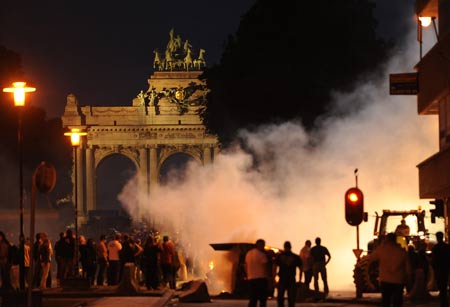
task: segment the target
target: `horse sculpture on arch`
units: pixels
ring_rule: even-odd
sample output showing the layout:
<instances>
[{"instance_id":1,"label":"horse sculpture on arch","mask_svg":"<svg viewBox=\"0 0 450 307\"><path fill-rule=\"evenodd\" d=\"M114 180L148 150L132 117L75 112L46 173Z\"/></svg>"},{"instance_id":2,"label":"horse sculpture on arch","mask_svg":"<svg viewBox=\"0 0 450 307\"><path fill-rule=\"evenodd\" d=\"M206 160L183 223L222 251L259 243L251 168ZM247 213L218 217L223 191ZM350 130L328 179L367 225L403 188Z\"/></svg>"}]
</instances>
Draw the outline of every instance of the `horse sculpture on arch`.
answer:
<instances>
[{"instance_id":1,"label":"horse sculpture on arch","mask_svg":"<svg viewBox=\"0 0 450 307\"><path fill-rule=\"evenodd\" d=\"M206 66L205 56L205 49L199 49L198 57L194 59L193 54L197 54L191 50L193 50L189 40L185 40L183 45L182 40L180 35L175 35L174 29L172 28L169 33L169 41L167 44L164 54L157 49L153 51L154 55L153 68L156 70L163 71L200 70Z\"/></svg>"},{"instance_id":2,"label":"horse sculpture on arch","mask_svg":"<svg viewBox=\"0 0 450 307\"><path fill-rule=\"evenodd\" d=\"M154 55L153 67L154 69L159 68L161 71L161 67L163 64L160 57L159 52L156 48L153 52L155 56Z\"/></svg>"},{"instance_id":3,"label":"horse sculpture on arch","mask_svg":"<svg viewBox=\"0 0 450 307\"><path fill-rule=\"evenodd\" d=\"M192 52L190 48L188 48L187 51L187 53L183 61L183 65L184 69L189 70L189 68L193 68Z\"/></svg>"},{"instance_id":4,"label":"horse sculpture on arch","mask_svg":"<svg viewBox=\"0 0 450 307\"><path fill-rule=\"evenodd\" d=\"M165 57L164 64L165 62L164 69L167 70L172 70L173 68L173 62L172 53L168 50L167 49L165 53Z\"/></svg>"},{"instance_id":5,"label":"horse sculpture on arch","mask_svg":"<svg viewBox=\"0 0 450 307\"><path fill-rule=\"evenodd\" d=\"M205 51L204 49L200 49L199 52L198 58L194 60L193 59L193 64L194 68L201 69L201 68L206 66L206 62L204 57Z\"/></svg>"}]
</instances>

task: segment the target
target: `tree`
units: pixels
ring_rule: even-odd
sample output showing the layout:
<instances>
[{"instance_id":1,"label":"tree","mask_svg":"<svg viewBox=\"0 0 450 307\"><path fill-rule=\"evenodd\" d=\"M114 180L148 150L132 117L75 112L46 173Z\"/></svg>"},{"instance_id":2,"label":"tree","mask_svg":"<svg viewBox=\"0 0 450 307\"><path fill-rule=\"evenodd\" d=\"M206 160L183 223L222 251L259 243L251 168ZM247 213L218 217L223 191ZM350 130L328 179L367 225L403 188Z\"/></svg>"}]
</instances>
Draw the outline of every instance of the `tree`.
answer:
<instances>
[{"instance_id":1,"label":"tree","mask_svg":"<svg viewBox=\"0 0 450 307\"><path fill-rule=\"evenodd\" d=\"M373 4L367 0L349 0L333 1L325 0L305 1L289 0L283 1L257 0L253 7L243 16L236 34L228 38L220 63L206 70L202 77L206 79L210 92L208 96L208 104L201 114L205 123L213 132L218 134L222 143L226 143L235 137L237 130L241 128L249 128L263 123L276 122L300 118L306 128L312 128L317 117L326 111L330 101L330 93L334 90L351 90L355 80L372 71L386 58L389 46L375 35L376 22L373 16Z\"/></svg>"}]
</instances>

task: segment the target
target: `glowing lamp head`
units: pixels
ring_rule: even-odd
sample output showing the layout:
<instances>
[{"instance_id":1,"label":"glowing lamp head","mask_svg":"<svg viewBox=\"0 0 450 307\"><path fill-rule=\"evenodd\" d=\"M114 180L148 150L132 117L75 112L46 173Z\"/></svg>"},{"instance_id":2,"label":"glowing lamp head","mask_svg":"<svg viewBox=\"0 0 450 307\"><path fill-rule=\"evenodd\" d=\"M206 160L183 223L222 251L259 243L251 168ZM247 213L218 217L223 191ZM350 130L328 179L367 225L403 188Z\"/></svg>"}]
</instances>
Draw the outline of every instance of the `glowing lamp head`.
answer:
<instances>
[{"instance_id":1,"label":"glowing lamp head","mask_svg":"<svg viewBox=\"0 0 450 307\"><path fill-rule=\"evenodd\" d=\"M71 140L72 146L79 146L80 144L80 135L78 133L75 133L71 134Z\"/></svg>"},{"instance_id":2,"label":"glowing lamp head","mask_svg":"<svg viewBox=\"0 0 450 307\"><path fill-rule=\"evenodd\" d=\"M427 27L431 24L432 20L432 18L427 16L419 16L418 18L420 22L422 27Z\"/></svg>"},{"instance_id":3,"label":"glowing lamp head","mask_svg":"<svg viewBox=\"0 0 450 307\"><path fill-rule=\"evenodd\" d=\"M81 137L87 135L87 133L85 132L81 132L81 130L77 128L72 128L70 132L67 132L63 134L66 136L70 136L72 146L75 147L79 146L80 145Z\"/></svg>"},{"instance_id":4,"label":"glowing lamp head","mask_svg":"<svg viewBox=\"0 0 450 307\"><path fill-rule=\"evenodd\" d=\"M11 92L13 93L15 106L21 107L25 105L25 97L27 92L32 92L36 91L36 88L28 87L26 87L26 82L14 82L12 85L14 86L10 88L5 88L4 87L3 92Z\"/></svg>"}]
</instances>

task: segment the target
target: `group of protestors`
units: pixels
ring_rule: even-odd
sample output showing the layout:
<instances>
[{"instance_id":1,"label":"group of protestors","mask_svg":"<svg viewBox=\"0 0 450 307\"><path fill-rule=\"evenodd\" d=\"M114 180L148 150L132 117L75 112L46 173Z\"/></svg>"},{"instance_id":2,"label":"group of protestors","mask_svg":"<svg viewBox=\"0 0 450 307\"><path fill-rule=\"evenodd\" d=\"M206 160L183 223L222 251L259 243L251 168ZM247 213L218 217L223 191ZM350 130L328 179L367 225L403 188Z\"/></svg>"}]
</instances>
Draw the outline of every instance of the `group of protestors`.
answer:
<instances>
[{"instance_id":1,"label":"group of protestors","mask_svg":"<svg viewBox=\"0 0 450 307\"><path fill-rule=\"evenodd\" d=\"M0 273L2 290L15 290L24 289L30 266L31 248L34 262L34 270L32 274L32 287L43 289L51 287L52 283L51 265L52 261L56 262L56 286L61 286L64 280L76 277L87 278L92 285L103 286L107 285L111 286L118 285L121 281L126 263L132 263L132 277L149 289L159 289L165 287L175 289L177 273L184 262L181 251L168 236L164 236L162 242L158 233L152 233L145 237L141 244L141 239L136 239L126 234L116 234L108 241L105 235L100 236L98 242L91 238L86 239L82 234L78 238L78 245L73 231L69 229L65 232L61 232L57 241L52 245L47 234L43 232L36 234L36 239L33 244L28 240L17 246L8 241L4 233L0 231ZM19 275L19 265L23 260L22 279Z\"/></svg>"},{"instance_id":2,"label":"group of protestors","mask_svg":"<svg viewBox=\"0 0 450 307\"><path fill-rule=\"evenodd\" d=\"M273 255L265 251L265 242L262 238L257 240L254 248L247 252L245 259L245 263L247 278L249 286L249 307L256 307L259 300L260 307L265 307L269 292L269 286L274 278L275 273L279 277L277 285L277 298L278 306L284 306L284 298L287 291L288 303L289 307L294 306L297 296L297 268L300 272L300 281L304 275L304 282L308 288L313 277L315 291L319 291L319 274L323 282L323 288L325 296L329 293L327 278L327 273L326 266L330 260L331 256L327 248L321 245L321 240L318 236L315 240L316 245L311 248L311 241L307 240L299 255L292 252L292 247L289 241L285 242L281 253Z\"/></svg>"},{"instance_id":3,"label":"group of protestors","mask_svg":"<svg viewBox=\"0 0 450 307\"><path fill-rule=\"evenodd\" d=\"M396 307L401 307L403 304L403 296L404 288L410 291L427 291L427 282L429 271L429 262L434 275L434 282L439 293L440 307L449 307L448 294L448 290L450 266L450 245L444 242L444 236L443 232L437 232L436 235L437 244L433 246L430 261L427 260L422 249L417 253L411 245L407 251L398 243L397 236L405 236L409 231L402 221L402 233L398 232L399 226L395 233L388 233L386 238L369 256L370 262L379 262L379 279L382 298L382 306L387 307L391 306ZM409 281L413 280L413 286L408 287Z\"/></svg>"},{"instance_id":4,"label":"group of protestors","mask_svg":"<svg viewBox=\"0 0 450 307\"><path fill-rule=\"evenodd\" d=\"M314 277L314 290L319 292L319 274L322 278L324 297L328 295L329 290L327 280L327 273L326 266L331 258L330 254L327 248L321 245L321 238L316 238L314 248L311 243L308 239L298 255L293 253L290 241L285 241L283 251L277 254L271 253L266 250L265 241L261 239L257 240L254 248L247 252L245 259L245 264L249 290L249 307L256 307L258 302L260 306L265 307L270 291L270 286L274 279L275 275L278 275L277 290L277 302L279 307L283 307L286 293L289 307L295 306L298 285L297 278L297 268L299 272L298 282L303 281L305 289L309 289L311 281ZM431 259L427 259L424 252L416 252L413 246L409 246L408 251L398 243L398 236L404 236L408 230L404 224L400 226L402 233L388 233L386 237L369 256L369 263L378 263L380 288L382 297L382 307L399 307L403 306L403 294L405 287L409 293L416 291L427 291L426 279L429 265L433 271L436 286L439 291L440 307L449 307L448 290L450 267L450 245L444 242L444 235L441 231L436 233L437 244L432 249ZM412 280L414 285L408 282ZM424 289L416 289L420 286Z\"/></svg>"}]
</instances>

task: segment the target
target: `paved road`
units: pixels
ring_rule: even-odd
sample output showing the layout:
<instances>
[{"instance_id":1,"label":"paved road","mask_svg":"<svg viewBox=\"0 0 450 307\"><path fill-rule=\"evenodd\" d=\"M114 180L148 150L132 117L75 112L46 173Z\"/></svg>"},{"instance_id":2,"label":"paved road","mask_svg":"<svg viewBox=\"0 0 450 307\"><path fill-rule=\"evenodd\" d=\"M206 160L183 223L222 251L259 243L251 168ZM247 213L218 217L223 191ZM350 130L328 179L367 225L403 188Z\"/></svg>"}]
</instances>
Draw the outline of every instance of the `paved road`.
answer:
<instances>
[{"instance_id":1,"label":"paved road","mask_svg":"<svg viewBox=\"0 0 450 307\"><path fill-rule=\"evenodd\" d=\"M365 294L362 299L355 299L352 293L338 293L330 293L330 296L328 300L323 302L300 302L295 305L301 307L305 306L312 307L318 306L323 307L344 307L349 306L353 307L374 306L380 306L381 294ZM248 307L248 300L242 300L218 299L212 299L212 303L182 303L172 300L169 306L176 307L196 307L200 306L211 307ZM437 293L433 293L431 299L423 302L412 302L405 298L404 307L439 307L439 302L437 298ZM277 307L276 298L268 301L267 307ZM287 306L287 301L284 305Z\"/></svg>"},{"instance_id":2,"label":"paved road","mask_svg":"<svg viewBox=\"0 0 450 307\"><path fill-rule=\"evenodd\" d=\"M247 307L249 302L242 300L214 300L210 303L174 303L170 306L185 307L196 307L200 306L211 307ZM380 306L379 302L338 302L336 301L332 302L328 302L324 302L306 303L305 302L297 303L296 306L321 307L347 307L345 306L357 307ZM437 300L433 300L435 301L418 303L405 302L404 307L439 307L439 304ZM277 303L276 300L269 300L267 306L270 307L277 307ZM287 301L285 305L287 307Z\"/></svg>"},{"instance_id":3,"label":"paved road","mask_svg":"<svg viewBox=\"0 0 450 307\"><path fill-rule=\"evenodd\" d=\"M131 304L124 304L124 302L120 300L115 300L112 298L108 298L110 302L106 302L105 299L99 298L55 298L51 299L44 299L43 303L43 307L74 307L85 302L85 307L104 306L108 306L112 307L116 306L131 307ZM373 298L365 300L355 301L343 299L334 299L330 301L320 302L305 302L297 303L296 306L321 307L344 307L349 306L353 307L374 306L379 306L380 299ZM168 307L196 307L200 306L209 307L247 307L248 303L246 300L213 299L211 303L179 303L176 299L172 299L165 305ZM404 307L439 307L439 301L434 297L431 301L425 302L413 302L405 301ZM129 301L133 302L137 307L142 299L134 298L129 298ZM269 300L267 306L270 307L276 307L277 305L276 300ZM106 305L99 305L104 303L109 303Z\"/></svg>"},{"instance_id":4,"label":"paved road","mask_svg":"<svg viewBox=\"0 0 450 307\"><path fill-rule=\"evenodd\" d=\"M120 307L196 307L200 306L209 307L247 307L249 301L245 300L212 298L211 303L183 303L172 297L175 293L166 291L159 296L149 297L134 296L136 297L122 297L103 295L92 297L84 296L81 294L68 297L64 295L54 296L48 296L43 298L43 307ZM310 306L331 307L336 306L343 307L350 306L354 307L371 306L380 306L380 294L365 294L363 298L358 300L354 298L354 294L350 292L332 292L327 300L323 302L302 302L295 304L298 306ZM437 297L437 293L434 292L431 299L425 302L412 302L406 299L403 307L439 307L439 303ZM268 301L267 307L276 307L278 302L274 299ZM3 307L12 307L10 306L4 306L0 304Z\"/></svg>"}]
</instances>

